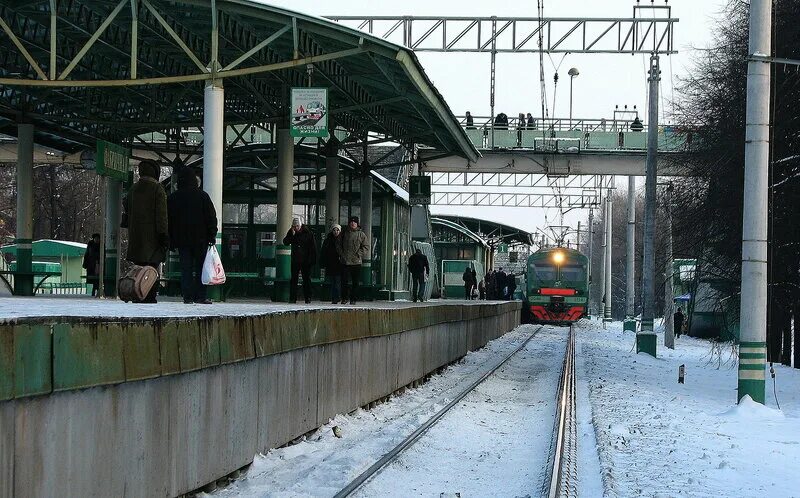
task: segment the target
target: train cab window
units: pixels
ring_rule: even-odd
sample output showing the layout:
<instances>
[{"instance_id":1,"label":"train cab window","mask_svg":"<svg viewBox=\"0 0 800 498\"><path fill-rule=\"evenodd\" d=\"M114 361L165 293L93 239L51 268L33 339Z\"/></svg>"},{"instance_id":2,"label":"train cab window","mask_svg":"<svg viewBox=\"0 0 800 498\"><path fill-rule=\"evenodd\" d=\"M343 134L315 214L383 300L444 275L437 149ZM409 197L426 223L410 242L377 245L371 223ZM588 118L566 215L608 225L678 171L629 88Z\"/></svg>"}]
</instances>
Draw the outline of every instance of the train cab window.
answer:
<instances>
[{"instance_id":1,"label":"train cab window","mask_svg":"<svg viewBox=\"0 0 800 498\"><path fill-rule=\"evenodd\" d=\"M557 280L557 270L555 266L550 264L536 263L533 267L535 274L536 279L541 280Z\"/></svg>"},{"instance_id":2,"label":"train cab window","mask_svg":"<svg viewBox=\"0 0 800 498\"><path fill-rule=\"evenodd\" d=\"M561 280L565 281L578 282L585 280L586 276L586 267L583 265L563 265L561 268Z\"/></svg>"}]
</instances>

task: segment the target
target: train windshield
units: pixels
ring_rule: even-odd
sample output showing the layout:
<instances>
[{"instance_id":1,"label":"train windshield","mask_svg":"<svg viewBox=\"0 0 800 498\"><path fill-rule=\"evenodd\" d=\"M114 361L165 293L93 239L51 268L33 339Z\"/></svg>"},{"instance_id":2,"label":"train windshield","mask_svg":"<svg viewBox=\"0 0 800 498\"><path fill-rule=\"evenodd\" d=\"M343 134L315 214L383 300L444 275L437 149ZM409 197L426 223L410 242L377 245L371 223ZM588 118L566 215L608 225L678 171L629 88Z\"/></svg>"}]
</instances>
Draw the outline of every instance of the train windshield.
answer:
<instances>
[{"instance_id":1,"label":"train windshield","mask_svg":"<svg viewBox=\"0 0 800 498\"><path fill-rule=\"evenodd\" d=\"M533 268L535 273L536 279L541 280L557 280L557 270L555 266L544 263L536 263Z\"/></svg>"},{"instance_id":2,"label":"train windshield","mask_svg":"<svg viewBox=\"0 0 800 498\"><path fill-rule=\"evenodd\" d=\"M561 268L561 280L565 281L576 282L580 282L586 280L586 267L583 265L563 265Z\"/></svg>"}]
</instances>

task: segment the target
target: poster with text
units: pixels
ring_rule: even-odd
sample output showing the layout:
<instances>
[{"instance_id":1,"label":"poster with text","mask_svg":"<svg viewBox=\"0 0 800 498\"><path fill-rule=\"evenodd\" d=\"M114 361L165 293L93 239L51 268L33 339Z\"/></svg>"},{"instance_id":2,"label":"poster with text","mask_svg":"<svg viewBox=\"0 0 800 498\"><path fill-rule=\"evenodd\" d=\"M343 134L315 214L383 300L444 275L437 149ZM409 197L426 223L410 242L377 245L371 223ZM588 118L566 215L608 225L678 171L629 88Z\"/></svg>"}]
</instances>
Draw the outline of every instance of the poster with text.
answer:
<instances>
[{"instance_id":1,"label":"poster with text","mask_svg":"<svg viewBox=\"0 0 800 498\"><path fill-rule=\"evenodd\" d=\"M328 137L328 88L292 88L291 95L290 134L294 137Z\"/></svg>"}]
</instances>

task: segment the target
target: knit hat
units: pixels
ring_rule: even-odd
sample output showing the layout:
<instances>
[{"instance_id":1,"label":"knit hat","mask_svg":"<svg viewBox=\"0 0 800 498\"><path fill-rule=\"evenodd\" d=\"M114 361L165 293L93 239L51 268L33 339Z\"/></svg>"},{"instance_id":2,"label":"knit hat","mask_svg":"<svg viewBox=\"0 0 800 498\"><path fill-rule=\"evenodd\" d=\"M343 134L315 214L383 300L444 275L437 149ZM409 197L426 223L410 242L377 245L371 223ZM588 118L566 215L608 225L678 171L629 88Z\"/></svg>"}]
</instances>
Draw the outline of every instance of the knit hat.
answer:
<instances>
[{"instance_id":1,"label":"knit hat","mask_svg":"<svg viewBox=\"0 0 800 498\"><path fill-rule=\"evenodd\" d=\"M348 223L353 222L357 223L355 224L360 224L360 221L358 216L351 216L348 221Z\"/></svg>"},{"instance_id":2,"label":"knit hat","mask_svg":"<svg viewBox=\"0 0 800 498\"><path fill-rule=\"evenodd\" d=\"M341 231L342 226L338 224L334 224L333 226L332 224L331 231L337 229Z\"/></svg>"},{"instance_id":3,"label":"knit hat","mask_svg":"<svg viewBox=\"0 0 800 498\"><path fill-rule=\"evenodd\" d=\"M294 217L292 221L292 226L296 225L300 226L304 225L303 224L302 218L298 217Z\"/></svg>"}]
</instances>

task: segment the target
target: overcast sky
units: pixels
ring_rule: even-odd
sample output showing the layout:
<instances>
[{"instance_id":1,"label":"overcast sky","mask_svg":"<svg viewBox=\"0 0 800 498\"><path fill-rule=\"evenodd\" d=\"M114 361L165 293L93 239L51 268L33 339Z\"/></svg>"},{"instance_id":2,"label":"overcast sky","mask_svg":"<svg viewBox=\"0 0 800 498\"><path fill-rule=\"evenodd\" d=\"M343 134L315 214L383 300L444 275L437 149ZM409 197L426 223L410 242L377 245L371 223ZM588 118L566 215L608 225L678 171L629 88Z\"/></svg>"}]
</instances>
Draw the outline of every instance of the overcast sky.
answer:
<instances>
[{"instance_id":1,"label":"overcast sky","mask_svg":"<svg viewBox=\"0 0 800 498\"><path fill-rule=\"evenodd\" d=\"M646 99L647 55L555 54L544 59L550 116L567 117L569 110L569 77L566 72L572 67L579 68L580 74L574 81L573 116L577 118L611 118L615 105L644 108ZM536 2L513 0L407 0L403 1L323 0L271 0L263 2L318 16L339 15L490 16L536 17ZM456 115L469 110L475 115L489 115L490 54L418 53L419 58L426 72ZM711 42L714 24L727 0L671 0L672 17L680 19L675 28L674 39L679 54L661 58L662 78L661 89L664 106L660 121L669 122L668 104L681 76L691 70L694 48L704 48ZM497 61L496 111L514 116L520 112L541 114L538 54L498 54ZM545 0L545 17L631 17L634 2L630 0ZM557 223L557 210L501 208L451 208L435 207L434 211L440 213L456 213L501 221L532 231L546 223ZM553 75L557 66L560 78L553 107ZM568 220L573 224L586 214L571 213ZM627 183L618 177L617 186L622 189ZM664 0L656 0L656 5L664 5Z\"/></svg>"}]
</instances>

